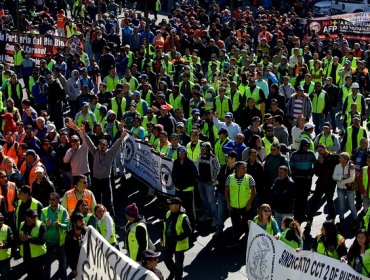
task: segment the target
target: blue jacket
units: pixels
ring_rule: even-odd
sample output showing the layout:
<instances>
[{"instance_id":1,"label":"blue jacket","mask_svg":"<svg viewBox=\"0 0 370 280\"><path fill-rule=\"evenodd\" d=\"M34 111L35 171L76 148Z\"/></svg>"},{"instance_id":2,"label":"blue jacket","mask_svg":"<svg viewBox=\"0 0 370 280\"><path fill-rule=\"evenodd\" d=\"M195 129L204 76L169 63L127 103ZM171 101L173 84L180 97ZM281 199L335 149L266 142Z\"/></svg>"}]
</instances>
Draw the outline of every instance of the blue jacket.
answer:
<instances>
[{"instance_id":1,"label":"blue jacket","mask_svg":"<svg viewBox=\"0 0 370 280\"><path fill-rule=\"evenodd\" d=\"M242 154L245 149L246 149L246 145L244 143L237 145L235 141L229 141L226 145L222 147L223 152L226 154L233 150L237 153L238 157L238 160L241 160L242 158Z\"/></svg>"}]
</instances>

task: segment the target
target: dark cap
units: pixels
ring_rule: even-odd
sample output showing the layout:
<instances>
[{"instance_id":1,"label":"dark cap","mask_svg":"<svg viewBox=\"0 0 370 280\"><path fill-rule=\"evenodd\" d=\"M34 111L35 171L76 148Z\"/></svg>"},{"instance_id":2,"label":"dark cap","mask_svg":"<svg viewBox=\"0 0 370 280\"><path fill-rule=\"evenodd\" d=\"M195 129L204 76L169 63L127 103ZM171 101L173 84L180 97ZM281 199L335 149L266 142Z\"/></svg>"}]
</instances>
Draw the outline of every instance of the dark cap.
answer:
<instances>
[{"instance_id":1,"label":"dark cap","mask_svg":"<svg viewBox=\"0 0 370 280\"><path fill-rule=\"evenodd\" d=\"M30 186L26 185L23 185L20 190L20 192L25 193L23 194L28 194L30 195L32 191L31 190Z\"/></svg>"},{"instance_id":2,"label":"dark cap","mask_svg":"<svg viewBox=\"0 0 370 280\"><path fill-rule=\"evenodd\" d=\"M225 128L221 128L218 132L219 136L221 134L228 134L228 132Z\"/></svg>"},{"instance_id":3,"label":"dark cap","mask_svg":"<svg viewBox=\"0 0 370 280\"><path fill-rule=\"evenodd\" d=\"M177 204L182 205L182 200L178 197L173 197L167 200L168 204Z\"/></svg>"},{"instance_id":4,"label":"dark cap","mask_svg":"<svg viewBox=\"0 0 370 280\"><path fill-rule=\"evenodd\" d=\"M137 218L139 215L139 211L137 205L136 207L136 203L133 203L129 205L125 208L124 212L126 216L127 215L128 217Z\"/></svg>"},{"instance_id":5,"label":"dark cap","mask_svg":"<svg viewBox=\"0 0 370 280\"><path fill-rule=\"evenodd\" d=\"M78 141L81 139L76 135L72 135L71 137L71 141Z\"/></svg>"},{"instance_id":6,"label":"dark cap","mask_svg":"<svg viewBox=\"0 0 370 280\"><path fill-rule=\"evenodd\" d=\"M30 208L26 210L25 213L25 217L36 217L38 216L36 211L32 209L30 209Z\"/></svg>"}]
</instances>

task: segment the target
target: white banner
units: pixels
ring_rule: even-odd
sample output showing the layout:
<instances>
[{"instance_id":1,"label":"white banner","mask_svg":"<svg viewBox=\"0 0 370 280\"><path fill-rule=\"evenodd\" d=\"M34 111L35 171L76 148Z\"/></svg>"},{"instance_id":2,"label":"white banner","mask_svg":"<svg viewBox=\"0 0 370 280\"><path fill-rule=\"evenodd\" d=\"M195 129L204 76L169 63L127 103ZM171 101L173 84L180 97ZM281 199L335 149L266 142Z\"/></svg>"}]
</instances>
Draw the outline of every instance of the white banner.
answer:
<instances>
[{"instance_id":1,"label":"white banner","mask_svg":"<svg viewBox=\"0 0 370 280\"><path fill-rule=\"evenodd\" d=\"M125 149L124 166L135 177L149 186L156 190L169 195L175 195L175 189L173 183L171 174L173 165L173 161L168 158L162 158L159 154L152 151L152 146L137 140L130 134L125 140Z\"/></svg>"},{"instance_id":2,"label":"white banner","mask_svg":"<svg viewBox=\"0 0 370 280\"><path fill-rule=\"evenodd\" d=\"M319 279L328 280L364 280L368 278L357 273L348 265L337 260L311 251L303 251L297 252L293 249L281 241L276 240L276 239L254 223L252 223L250 229L248 238L246 258L246 271L249 280L271 280L275 279L280 280L315 280Z\"/></svg>"},{"instance_id":3,"label":"white banner","mask_svg":"<svg viewBox=\"0 0 370 280\"><path fill-rule=\"evenodd\" d=\"M89 226L80 251L79 259L77 268L78 274L76 278L80 280L99 279L110 280L108 279L123 280L159 280L154 273L148 270L119 251L108 243L93 227Z\"/></svg>"}]
</instances>

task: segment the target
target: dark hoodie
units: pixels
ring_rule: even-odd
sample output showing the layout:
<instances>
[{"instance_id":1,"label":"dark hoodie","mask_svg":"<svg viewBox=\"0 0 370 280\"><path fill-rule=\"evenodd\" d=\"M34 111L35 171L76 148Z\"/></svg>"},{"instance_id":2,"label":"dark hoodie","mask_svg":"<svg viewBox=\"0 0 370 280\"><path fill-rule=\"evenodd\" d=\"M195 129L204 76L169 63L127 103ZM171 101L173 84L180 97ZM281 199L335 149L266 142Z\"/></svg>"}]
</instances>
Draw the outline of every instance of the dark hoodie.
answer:
<instances>
[{"instance_id":1,"label":"dark hoodie","mask_svg":"<svg viewBox=\"0 0 370 280\"><path fill-rule=\"evenodd\" d=\"M182 206L178 212L171 212L168 218L166 218L164 222L166 226L165 237L166 235L166 242L165 246L168 247L175 247L177 242L178 241L183 240L188 237L189 237L192 231L192 230L189 219L187 216L183 219L182 223L182 227L183 231L180 235L177 235L176 229L176 225L178 218L180 214L185 213L185 210Z\"/></svg>"},{"instance_id":2,"label":"dark hoodie","mask_svg":"<svg viewBox=\"0 0 370 280\"><path fill-rule=\"evenodd\" d=\"M184 146L180 146L177 150L177 158L174 162L173 168L172 171L172 178L175 186L177 190L182 190L188 187L197 185L196 184L196 180L198 179L199 175L198 176L198 171L194 162L193 162L187 155L182 164L179 158L179 151L182 150L186 153L186 149Z\"/></svg>"}]
</instances>

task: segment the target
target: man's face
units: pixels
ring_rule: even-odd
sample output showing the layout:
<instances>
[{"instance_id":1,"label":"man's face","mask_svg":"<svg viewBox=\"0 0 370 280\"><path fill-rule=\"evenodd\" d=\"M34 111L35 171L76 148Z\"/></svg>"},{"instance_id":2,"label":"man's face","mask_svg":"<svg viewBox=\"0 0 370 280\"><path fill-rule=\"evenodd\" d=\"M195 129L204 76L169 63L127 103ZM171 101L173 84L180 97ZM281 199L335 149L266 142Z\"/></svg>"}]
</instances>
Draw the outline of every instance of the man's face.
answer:
<instances>
[{"instance_id":1,"label":"man's face","mask_svg":"<svg viewBox=\"0 0 370 280\"><path fill-rule=\"evenodd\" d=\"M42 172L37 172L36 175L36 179L38 180L42 180L43 176L44 178L44 173Z\"/></svg>"},{"instance_id":2,"label":"man's face","mask_svg":"<svg viewBox=\"0 0 370 280\"><path fill-rule=\"evenodd\" d=\"M7 175L5 173L1 173L0 176L0 185L4 186L8 181L7 179Z\"/></svg>"},{"instance_id":3,"label":"man's face","mask_svg":"<svg viewBox=\"0 0 370 280\"><path fill-rule=\"evenodd\" d=\"M33 164L35 160L34 156L32 155L26 155L25 158L26 163L29 164Z\"/></svg>"},{"instance_id":4,"label":"man's face","mask_svg":"<svg viewBox=\"0 0 370 280\"><path fill-rule=\"evenodd\" d=\"M252 151L249 155L249 159L251 162L255 162L257 159L257 153L253 152Z\"/></svg>"},{"instance_id":5,"label":"man's face","mask_svg":"<svg viewBox=\"0 0 370 280\"><path fill-rule=\"evenodd\" d=\"M58 205L59 201L57 197L58 196L56 196L52 194L51 194L49 198L49 205L52 207L54 207Z\"/></svg>"},{"instance_id":6,"label":"man's face","mask_svg":"<svg viewBox=\"0 0 370 280\"><path fill-rule=\"evenodd\" d=\"M271 154L272 156L276 156L280 153L278 152L280 151L278 147L272 147L271 150Z\"/></svg>"},{"instance_id":7,"label":"man's face","mask_svg":"<svg viewBox=\"0 0 370 280\"><path fill-rule=\"evenodd\" d=\"M320 156L324 156L325 154L325 149L321 148L323 147L319 147L318 146L317 151Z\"/></svg>"},{"instance_id":8,"label":"man's face","mask_svg":"<svg viewBox=\"0 0 370 280\"><path fill-rule=\"evenodd\" d=\"M80 141L78 140L72 139L71 142L71 148L75 150L77 150L78 149L80 145Z\"/></svg>"},{"instance_id":9,"label":"man's face","mask_svg":"<svg viewBox=\"0 0 370 280\"><path fill-rule=\"evenodd\" d=\"M240 145L241 144L242 144L244 139L242 135L237 135L236 138L236 144Z\"/></svg>"},{"instance_id":10,"label":"man's face","mask_svg":"<svg viewBox=\"0 0 370 280\"><path fill-rule=\"evenodd\" d=\"M28 226L32 226L36 225L37 218L36 216L34 217L27 217L26 216L25 221Z\"/></svg>"},{"instance_id":11,"label":"man's face","mask_svg":"<svg viewBox=\"0 0 370 280\"><path fill-rule=\"evenodd\" d=\"M75 225L76 225L76 229L79 230L83 229L85 226L85 224L84 219L81 219L77 221Z\"/></svg>"},{"instance_id":12,"label":"man's face","mask_svg":"<svg viewBox=\"0 0 370 280\"><path fill-rule=\"evenodd\" d=\"M103 143L99 143L98 148L100 152L105 152L107 150L107 146Z\"/></svg>"},{"instance_id":13,"label":"man's face","mask_svg":"<svg viewBox=\"0 0 370 280\"><path fill-rule=\"evenodd\" d=\"M287 177L287 171L285 169L279 168L278 171L278 175L279 179L283 179Z\"/></svg>"}]
</instances>

